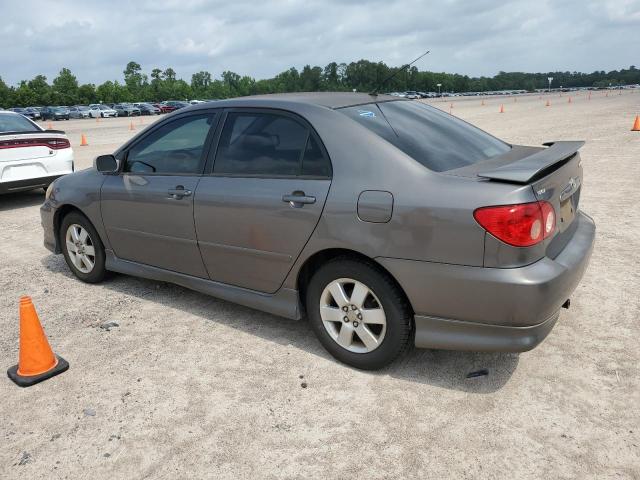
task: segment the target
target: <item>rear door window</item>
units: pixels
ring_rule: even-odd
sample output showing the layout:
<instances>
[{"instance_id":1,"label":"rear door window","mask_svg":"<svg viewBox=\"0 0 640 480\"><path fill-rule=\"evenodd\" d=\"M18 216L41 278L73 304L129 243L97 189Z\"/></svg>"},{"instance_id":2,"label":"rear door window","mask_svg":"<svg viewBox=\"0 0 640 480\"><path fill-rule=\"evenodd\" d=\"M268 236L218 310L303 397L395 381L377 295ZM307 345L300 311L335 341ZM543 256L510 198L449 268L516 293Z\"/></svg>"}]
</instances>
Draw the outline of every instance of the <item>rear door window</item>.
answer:
<instances>
[{"instance_id":1,"label":"rear door window","mask_svg":"<svg viewBox=\"0 0 640 480\"><path fill-rule=\"evenodd\" d=\"M372 131L429 169L438 172L450 170L473 164L507 152L512 147L483 131L453 116L419 102L401 101L391 101L345 108L338 110Z\"/></svg>"},{"instance_id":2,"label":"rear door window","mask_svg":"<svg viewBox=\"0 0 640 480\"><path fill-rule=\"evenodd\" d=\"M213 174L226 174L242 176L297 176L301 174L302 157L307 145L308 129L296 120L287 116L268 113L230 112L227 117L219 142L213 170Z\"/></svg>"}]
</instances>

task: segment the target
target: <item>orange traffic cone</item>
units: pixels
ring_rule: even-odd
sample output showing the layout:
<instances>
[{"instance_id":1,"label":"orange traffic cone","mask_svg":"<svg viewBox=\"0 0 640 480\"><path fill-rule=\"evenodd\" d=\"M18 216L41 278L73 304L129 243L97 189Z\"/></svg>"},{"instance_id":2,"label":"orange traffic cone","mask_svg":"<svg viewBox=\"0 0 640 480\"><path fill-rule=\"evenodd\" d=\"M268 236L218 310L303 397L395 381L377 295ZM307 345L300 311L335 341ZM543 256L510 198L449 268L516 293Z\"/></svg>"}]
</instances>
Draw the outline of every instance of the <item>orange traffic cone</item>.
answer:
<instances>
[{"instance_id":1,"label":"orange traffic cone","mask_svg":"<svg viewBox=\"0 0 640 480\"><path fill-rule=\"evenodd\" d=\"M100 123L100 117L96 117L96 123Z\"/></svg>"},{"instance_id":2,"label":"orange traffic cone","mask_svg":"<svg viewBox=\"0 0 640 480\"><path fill-rule=\"evenodd\" d=\"M53 353L41 325L30 297L24 295L20 300L20 334L19 363L8 369L7 374L18 386L25 387L35 384L59 374L67 370L69 366L67 361Z\"/></svg>"},{"instance_id":3,"label":"orange traffic cone","mask_svg":"<svg viewBox=\"0 0 640 480\"><path fill-rule=\"evenodd\" d=\"M637 116L636 115L634 124L631 130L632 131L640 131L640 116Z\"/></svg>"},{"instance_id":4,"label":"orange traffic cone","mask_svg":"<svg viewBox=\"0 0 640 480\"><path fill-rule=\"evenodd\" d=\"M550 106L550 102L551 101L547 100L545 106L548 107Z\"/></svg>"},{"instance_id":5,"label":"orange traffic cone","mask_svg":"<svg viewBox=\"0 0 640 480\"><path fill-rule=\"evenodd\" d=\"M499 113L504 113L504 107L502 103L500 107Z\"/></svg>"},{"instance_id":6,"label":"orange traffic cone","mask_svg":"<svg viewBox=\"0 0 640 480\"><path fill-rule=\"evenodd\" d=\"M81 139L80 146L88 146L88 143L86 137L84 133L81 134Z\"/></svg>"},{"instance_id":7,"label":"orange traffic cone","mask_svg":"<svg viewBox=\"0 0 640 480\"><path fill-rule=\"evenodd\" d=\"M135 130L135 127L133 121L130 122L129 130L131 131Z\"/></svg>"},{"instance_id":8,"label":"orange traffic cone","mask_svg":"<svg viewBox=\"0 0 640 480\"><path fill-rule=\"evenodd\" d=\"M481 106L484 106L485 104L484 98L481 103Z\"/></svg>"},{"instance_id":9,"label":"orange traffic cone","mask_svg":"<svg viewBox=\"0 0 640 480\"><path fill-rule=\"evenodd\" d=\"M569 95L568 100L569 105L571 102L572 104L572 99Z\"/></svg>"},{"instance_id":10,"label":"orange traffic cone","mask_svg":"<svg viewBox=\"0 0 640 480\"><path fill-rule=\"evenodd\" d=\"M47 125L47 129L49 130L53 129L51 122L50 121Z\"/></svg>"}]
</instances>

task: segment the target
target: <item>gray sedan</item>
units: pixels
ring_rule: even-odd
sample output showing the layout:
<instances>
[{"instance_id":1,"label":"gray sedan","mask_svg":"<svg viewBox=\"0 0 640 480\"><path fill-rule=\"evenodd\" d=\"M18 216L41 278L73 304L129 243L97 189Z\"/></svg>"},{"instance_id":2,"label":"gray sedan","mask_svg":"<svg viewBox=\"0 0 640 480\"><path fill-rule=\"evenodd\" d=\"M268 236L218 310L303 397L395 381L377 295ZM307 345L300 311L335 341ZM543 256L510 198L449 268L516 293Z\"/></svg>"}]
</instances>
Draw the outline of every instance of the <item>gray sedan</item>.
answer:
<instances>
[{"instance_id":1,"label":"gray sedan","mask_svg":"<svg viewBox=\"0 0 640 480\"><path fill-rule=\"evenodd\" d=\"M90 110L88 106L78 105L79 106L75 106L69 107L69 114L70 118L78 119L89 118L90 116Z\"/></svg>"},{"instance_id":2,"label":"gray sedan","mask_svg":"<svg viewBox=\"0 0 640 480\"><path fill-rule=\"evenodd\" d=\"M351 93L304 93L248 97L191 106L169 115L145 129L112 154L98 157L93 168L57 179L48 190L41 212L45 245L55 253L63 253L70 270L83 282L99 282L110 271L166 281L291 319L307 318L323 346L338 359L357 368L377 369L390 363L411 346L482 351L527 351L542 341L553 327L587 267L595 237L594 221L578 209L583 175L578 142L554 142L538 148L508 144L452 116L424 104L392 96Z\"/></svg>"}]
</instances>

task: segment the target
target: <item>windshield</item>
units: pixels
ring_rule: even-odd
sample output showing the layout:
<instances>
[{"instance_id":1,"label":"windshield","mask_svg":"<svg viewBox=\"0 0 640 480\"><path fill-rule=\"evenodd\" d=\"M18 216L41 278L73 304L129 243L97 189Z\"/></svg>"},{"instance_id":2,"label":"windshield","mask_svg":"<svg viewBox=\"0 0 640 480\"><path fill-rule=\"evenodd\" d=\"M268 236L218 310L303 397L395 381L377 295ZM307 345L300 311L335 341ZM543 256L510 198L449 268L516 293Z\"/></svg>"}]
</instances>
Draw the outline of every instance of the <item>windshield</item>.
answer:
<instances>
[{"instance_id":1,"label":"windshield","mask_svg":"<svg viewBox=\"0 0 640 480\"><path fill-rule=\"evenodd\" d=\"M439 172L455 169L479 162L507 152L511 147L507 144L479 129L451 115L419 102L407 101L394 101L343 108L338 110L372 131L429 169Z\"/></svg>"},{"instance_id":2,"label":"windshield","mask_svg":"<svg viewBox=\"0 0 640 480\"><path fill-rule=\"evenodd\" d=\"M0 132L40 132L41 130L24 116L15 114L4 114L0 112Z\"/></svg>"}]
</instances>

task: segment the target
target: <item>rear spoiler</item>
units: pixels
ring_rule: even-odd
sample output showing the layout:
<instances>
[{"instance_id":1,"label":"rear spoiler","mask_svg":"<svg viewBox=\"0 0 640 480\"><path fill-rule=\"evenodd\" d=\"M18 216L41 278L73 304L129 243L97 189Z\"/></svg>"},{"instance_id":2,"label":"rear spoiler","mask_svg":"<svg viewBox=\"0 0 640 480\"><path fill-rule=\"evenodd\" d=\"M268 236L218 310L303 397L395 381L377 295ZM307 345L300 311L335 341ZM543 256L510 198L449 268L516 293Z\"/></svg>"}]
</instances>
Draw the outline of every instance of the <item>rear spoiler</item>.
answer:
<instances>
[{"instance_id":1,"label":"rear spoiler","mask_svg":"<svg viewBox=\"0 0 640 480\"><path fill-rule=\"evenodd\" d=\"M0 136L3 135L30 135L34 134L39 135L43 133L51 134L65 134L65 131L60 130L46 129L47 130L37 131L6 131L0 132Z\"/></svg>"},{"instance_id":2,"label":"rear spoiler","mask_svg":"<svg viewBox=\"0 0 640 480\"><path fill-rule=\"evenodd\" d=\"M522 159L502 166L490 171L479 173L478 176L484 178L501 181L526 184L540 177L553 166L573 156L585 143L584 141L558 141L542 144L548 147Z\"/></svg>"}]
</instances>

